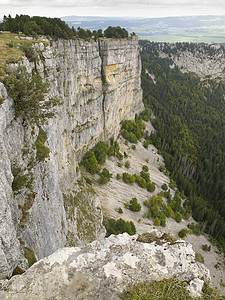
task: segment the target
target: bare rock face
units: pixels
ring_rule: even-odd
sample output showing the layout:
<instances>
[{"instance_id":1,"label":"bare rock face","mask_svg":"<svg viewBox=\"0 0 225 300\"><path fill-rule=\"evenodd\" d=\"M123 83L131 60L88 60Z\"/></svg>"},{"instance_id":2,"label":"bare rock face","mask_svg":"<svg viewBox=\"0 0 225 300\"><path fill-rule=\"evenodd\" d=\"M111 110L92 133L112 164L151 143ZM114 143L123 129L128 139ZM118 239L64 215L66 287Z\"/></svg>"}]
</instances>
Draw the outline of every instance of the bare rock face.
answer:
<instances>
[{"instance_id":1,"label":"bare rock face","mask_svg":"<svg viewBox=\"0 0 225 300\"><path fill-rule=\"evenodd\" d=\"M72 299L92 300L119 299L119 294L131 284L145 281L158 280L165 278L177 278L178 280L190 282L190 290L193 296L197 296L200 294L203 284L202 278L209 279L209 271L201 264L195 262L195 254L190 244L182 240L171 242L162 239L160 243L153 242L147 243L137 241L137 236L130 236L126 233L116 236L112 236L101 241L95 241L81 248L63 248L50 256L39 261L23 274L13 278L5 284L4 291L0 292L1 299L33 299ZM155 233L160 236L159 232Z\"/></svg>"},{"instance_id":2,"label":"bare rock face","mask_svg":"<svg viewBox=\"0 0 225 300\"><path fill-rule=\"evenodd\" d=\"M50 84L50 91L48 97L58 97L60 101L54 117L41 126L47 137L44 146L49 154L44 160L37 160L37 147L36 143L41 130L35 123L24 122L20 117L15 119L13 103L2 83L0 83L0 96L3 102L0 106L0 189L1 208L0 217L0 278L10 277L14 269L18 266L22 268L26 267L27 262L24 258L22 247L33 251L37 259L50 255L58 249L67 246L79 246L92 241L97 238L104 236L105 230L102 224L103 218L99 199L91 187L86 184L80 173L78 164L86 150L93 147L98 141L118 135L120 121L125 118L134 118L135 114L143 110L142 95L140 80L141 66L140 62L138 41L135 37L122 41L107 40L96 42L92 41L88 42L77 40L62 40L50 42L36 43L34 47L37 57L36 62L29 62L27 58L23 57L23 64L30 74L35 67L42 78ZM13 65L12 70L18 66ZM113 65L118 65L114 70Z\"/></svg>"}]
</instances>

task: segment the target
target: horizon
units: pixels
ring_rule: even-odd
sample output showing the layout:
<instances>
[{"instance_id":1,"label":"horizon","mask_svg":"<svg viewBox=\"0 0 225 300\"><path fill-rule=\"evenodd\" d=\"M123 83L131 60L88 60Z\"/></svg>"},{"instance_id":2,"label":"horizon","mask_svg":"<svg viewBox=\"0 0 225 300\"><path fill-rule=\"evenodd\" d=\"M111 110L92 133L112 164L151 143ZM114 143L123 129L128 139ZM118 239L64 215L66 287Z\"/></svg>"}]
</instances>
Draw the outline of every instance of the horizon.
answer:
<instances>
[{"instance_id":1,"label":"horizon","mask_svg":"<svg viewBox=\"0 0 225 300\"><path fill-rule=\"evenodd\" d=\"M10 15L14 16L17 14L23 14L31 16L35 16L56 17L60 18L67 17L72 15L80 17L86 16L91 17L123 18L158 18L171 17L206 16L208 15L215 16L225 15L225 4L220 0L216 0L213 2L209 0L206 0L202 3L196 0L181 1L179 0L110 0L106 2L102 0L77 0L75 4L73 0L1 0L0 7L0 18L2 19L4 15Z\"/></svg>"}]
</instances>

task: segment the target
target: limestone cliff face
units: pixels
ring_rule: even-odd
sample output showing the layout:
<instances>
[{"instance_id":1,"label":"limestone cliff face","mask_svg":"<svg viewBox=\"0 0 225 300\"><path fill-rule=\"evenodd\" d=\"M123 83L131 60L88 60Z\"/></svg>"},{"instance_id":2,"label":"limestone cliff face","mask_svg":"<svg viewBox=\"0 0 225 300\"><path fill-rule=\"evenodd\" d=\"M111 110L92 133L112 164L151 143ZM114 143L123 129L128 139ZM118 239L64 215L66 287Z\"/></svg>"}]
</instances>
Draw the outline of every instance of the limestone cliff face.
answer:
<instances>
[{"instance_id":1,"label":"limestone cliff face","mask_svg":"<svg viewBox=\"0 0 225 300\"><path fill-rule=\"evenodd\" d=\"M41 132L41 128L34 124L28 124L19 118L15 119L14 114L13 102L8 95L4 85L0 83L0 96L5 100L0 107L0 196L1 200L0 223L0 277L4 278L11 275L13 270L19 265L24 268L28 265L23 254L23 249L33 249L38 260L64 246L75 246L91 241L104 234L100 201L93 189L84 182L80 173L78 164L84 152L95 145L99 141L117 135L119 131L119 124L123 118L132 118L143 109L140 81L141 66L137 38L122 40L105 40L94 42L63 40L56 41L47 46L42 43L35 44L35 50L38 58L34 64L23 58L23 63L30 73L35 67L45 82L50 82L50 91L49 96L58 96L62 104L57 107L55 116L41 127L47 134L45 145L49 150L49 155L44 161L37 160L37 148L36 143ZM17 179L25 181L13 191L12 186Z\"/></svg>"}]
</instances>

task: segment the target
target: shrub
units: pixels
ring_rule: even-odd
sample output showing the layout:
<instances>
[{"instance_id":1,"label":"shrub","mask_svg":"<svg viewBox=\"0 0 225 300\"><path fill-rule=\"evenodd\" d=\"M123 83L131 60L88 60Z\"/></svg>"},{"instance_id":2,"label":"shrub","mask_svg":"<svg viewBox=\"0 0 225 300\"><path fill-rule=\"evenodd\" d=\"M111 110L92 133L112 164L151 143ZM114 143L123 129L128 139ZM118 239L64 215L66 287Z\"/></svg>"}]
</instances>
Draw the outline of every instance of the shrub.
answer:
<instances>
[{"instance_id":1,"label":"shrub","mask_svg":"<svg viewBox=\"0 0 225 300\"><path fill-rule=\"evenodd\" d=\"M99 180L100 185L101 184L105 184L109 182L107 181L109 181L107 177L106 177L102 174L101 173Z\"/></svg>"},{"instance_id":2,"label":"shrub","mask_svg":"<svg viewBox=\"0 0 225 300\"><path fill-rule=\"evenodd\" d=\"M152 192L156 191L155 190L155 185L152 183L147 183L146 187L147 189L147 191Z\"/></svg>"},{"instance_id":3,"label":"shrub","mask_svg":"<svg viewBox=\"0 0 225 300\"><path fill-rule=\"evenodd\" d=\"M203 246L202 244L202 249L205 251L211 251L211 245L204 244Z\"/></svg>"},{"instance_id":4,"label":"shrub","mask_svg":"<svg viewBox=\"0 0 225 300\"><path fill-rule=\"evenodd\" d=\"M170 181L170 185L169 185L173 190L176 186L176 183L172 178Z\"/></svg>"},{"instance_id":5,"label":"shrub","mask_svg":"<svg viewBox=\"0 0 225 300\"><path fill-rule=\"evenodd\" d=\"M119 174L117 174L116 177L117 180L120 180L121 179L121 175Z\"/></svg>"},{"instance_id":6,"label":"shrub","mask_svg":"<svg viewBox=\"0 0 225 300\"><path fill-rule=\"evenodd\" d=\"M149 159L147 157L145 161L148 163L149 163Z\"/></svg>"},{"instance_id":7,"label":"shrub","mask_svg":"<svg viewBox=\"0 0 225 300\"><path fill-rule=\"evenodd\" d=\"M118 213L122 214L123 212L122 208L120 206L118 209Z\"/></svg>"},{"instance_id":8,"label":"shrub","mask_svg":"<svg viewBox=\"0 0 225 300\"><path fill-rule=\"evenodd\" d=\"M92 185L92 180L90 178L86 177L84 177L85 181L90 185Z\"/></svg>"},{"instance_id":9,"label":"shrub","mask_svg":"<svg viewBox=\"0 0 225 300\"><path fill-rule=\"evenodd\" d=\"M135 176L135 180L140 187L145 188L146 188L146 182L144 178L140 176L136 175Z\"/></svg>"},{"instance_id":10,"label":"shrub","mask_svg":"<svg viewBox=\"0 0 225 300\"><path fill-rule=\"evenodd\" d=\"M195 236L200 236L201 234L200 225L196 224L194 224L193 222L188 224L188 228L190 228L192 230L193 234L197 235Z\"/></svg>"},{"instance_id":11,"label":"shrub","mask_svg":"<svg viewBox=\"0 0 225 300\"><path fill-rule=\"evenodd\" d=\"M164 202L163 205L163 211L167 218L168 216L168 218L172 217L173 213L172 209L169 205L168 207Z\"/></svg>"},{"instance_id":12,"label":"shrub","mask_svg":"<svg viewBox=\"0 0 225 300\"><path fill-rule=\"evenodd\" d=\"M134 145L131 146L133 150L136 150L136 146Z\"/></svg>"},{"instance_id":13,"label":"shrub","mask_svg":"<svg viewBox=\"0 0 225 300\"><path fill-rule=\"evenodd\" d=\"M101 165L105 163L108 150L108 144L102 141L100 141L100 143L99 141L95 147L94 147L93 151L97 160L100 165L101 163Z\"/></svg>"},{"instance_id":14,"label":"shrub","mask_svg":"<svg viewBox=\"0 0 225 300\"><path fill-rule=\"evenodd\" d=\"M18 67L16 71L12 72L9 76L5 77L3 81L9 94L12 98L14 102L15 118L20 116L26 119L33 120L38 123L46 119L54 116L54 112L49 112L49 109L53 107L59 103L59 100L56 98L51 98L46 100L45 96L49 89L49 83L43 83L40 75L36 73L30 74L27 72L25 67Z\"/></svg>"},{"instance_id":15,"label":"shrub","mask_svg":"<svg viewBox=\"0 0 225 300\"><path fill-rule=\"evenodd\" d=\"M116 154L119 159L119 160L123 160L123 156L122 153L119 152Z\"/></svg>"},{"instance_id":16,"label":"shrub","mask_svg":"<svg viewBox=\"0 0 225 300\"><path fill-rule=\"evenodd\" d=\"M182 229L178 232L178 236L181 238L183 238L187 236L188 230L184 228Z\"/></svg>"},{"instance_id":17,"label":"shrub","mask_svg":"<svg viewBox=\"0 0 225 300\"><path fill-rule=\"evenodd\" d=\"M148 166L144 165L143 164L142 169L144 172L148 172L149 170Z\"/></svg>"},{"instance_id":18,"label":"shrub","mask_svg":"<svg viewBox=\"0 0 225 300\"><path fill-rule=\"evenodd\" d=\"M154 224L156 226L160 226L160 219L157 217L155 217Z\"/></svg>"},{"instance_id":19,"label":"shrub","mask_svg":"<svg viewBox=\"0 0 225 300\"><path fill-rule=\"evenodd\" d=\"M114 219L104 220L104 224L106 228L107 234L106 232L106 237L110 236L112 234L117 234L115 235L126 232L130 235L134 235L136 233L136 229L134 223L131 221L125 221L121 218L117 220Z\"/></svg>"},{"instance_id":20,"label":"shrub","mask_svg":"<svg viewBox=\"0 0 225 300\"><path fill-rule=\"evenodd\" d=\"M125 151L124 153L124 158L127 158L128 156L128 155Z\"/></svg>"},{"instance_id":21,"label":"shrub","mask_svg":"<svg viewBox=\"0 0 225 300\"><path fill-rule=\"evenodd\" d=\"M164 172L165 170L165 168L162 164L159 168L160 173L161 172Z\"/></svg>"},{"instance_id":22,"label":"shrub","mask_svg":"<svg viewBox=\"0 0 225 300\"><path fill-rule=\"evenodd\" d=\"M161 187L165 192L168 188L167 184L164 183Z\"/></svg>"},{"instance_id":23,"label":"shrub","mask_svg":"<svg viewBox=\"0 0 225 300\"><path fill-rule=\"evenodd\" d=\"M178 223L180 223L182 221L182 217L181 213L180 213L177 211L176 210L174 217L175 221Z\"/></svg>"},{"instance_id":24,"label":"shrub","mask_svg":"<svg viewBox=\"0 0 225 300\"><path fill-rule=\"evenodd\" d=\"M140 173L140 176L145 179L146 183L150 183L151 182L150 179L150 174L149 173L142 170Z\"/></svg>"},{"instance_id":25,"label":"shrub","mask_svg":"<svg viewBox=\"0 0 225 300\"><path fill-rule=\"evenodd\" d=\"M132 198L132 200L130 200L129 209L134 212L139 212L141 209L141 205L137 202L137 198Z\"/></svg>"},{"instance_id":26,"label":"shrub","mask_svg":"<svg viewBox=\"0 0 225 300\"><path fill-rule=\"evenodd\" d=\"M117 164L118 167L122 167L123 165L123 163L119 162Z\"/></svg>"},{"instance_id":27,"label":"shrub","mask_svg":"<svg viewBox=\"0 0 225 300\"><path fill-rule=\"evenodd\" d=\"M135 176L134 175L130 175L130 174L125 172L125 173L122 174L123 180L125 183L129 183L133 184L135 181Z\"/></svg>"},{"instance_id":28,"label":"shrub","mask_svg":"<svg viewBox=\"0 0 225 300\"><path fill-rule=\"evenodd\" d=\"M85 155L83 159L83 164L89 173L94 174L98 173L100 170L100 166L99 168L98 162L93 151L91 150L89 150Z\"/></svg>"},{"instance_id":29,"label":"shrub","mask_svg":"<svg viewBox=\"0 0 225 300\"><path fill-rule=\"evenodd\" d=\"M112 177L112 174L108 171L109 170L105 168L103 169L101 174L104 175L109 181Z\"/></svg>"},{"instance_id":30,"label":"shrub","mask_svg":"<svg viewBox=\"0 0 225 300\"><path fill-rule=\"evenodd\" d=\"M130 168L130 162L128 161L125 162L125 167L128 168Z\"/></svg>"},{"instance_id":31,"label":"shrub","mask_svg":"<svg viewBox=\"0 0 225 300\"><path fill-rule=\"evenodd\" d=\"M38 133L37 139L35 143L36 149L36 159L39 161L43 161L49 156L50 150L46 145L45 147L45 143L47 139L47 135L45 131L39 126L39 135Z\"/></svg>"},{"instance_id":32,"label":"shrub","mask_svg":"<svg viewBox=\"0 0 225 300\"><path fill-rule=\"evenodd\" d=\"M201 254L196 252L195 255L195 261L197 262L204 263L204 258Z\"/></svg>"}]
</instances>

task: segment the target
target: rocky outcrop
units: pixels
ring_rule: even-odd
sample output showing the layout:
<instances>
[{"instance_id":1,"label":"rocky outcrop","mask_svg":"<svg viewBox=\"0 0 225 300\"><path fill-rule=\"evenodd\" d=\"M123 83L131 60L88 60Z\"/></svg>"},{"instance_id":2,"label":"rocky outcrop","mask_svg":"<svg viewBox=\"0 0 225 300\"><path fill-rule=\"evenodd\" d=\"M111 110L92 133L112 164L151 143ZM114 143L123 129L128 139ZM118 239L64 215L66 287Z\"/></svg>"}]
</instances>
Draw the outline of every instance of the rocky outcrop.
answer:
<instances>
[{"instance_id":1,"label":"rocky outcrop","mask_svg":"<svg viewBox=\"0 0 225 300\"><path fill-rule=\"evenodd\" d=\"M117 236L112 235L108 238L101 241L95 241L81 248L64 248L60 250L48 257L43 259L34 265L22 275L12 278L10 281L2 283L5 291L0 292L1 299L30 299L34 300L49 299L86 299L98 300L113 299L119 299L119 294L131 284L165 278L176 278L181 281L187 281L189 284L189 290L193 296L198 296L202 289L204 281L201 278L210 279L209 272L203 264L196 263L195 258L195 254L190 244L182 240L174 242L170 242L162 237L160 243L155 242L147 243L137 241L137 236L130 236L125 233ZM162 233L156 232L155 235L161 237Z\"/></svg>"},{"instance_id":2,"label":"rocky outcrop","mask_svg":"<svg viewBox=\"0 0 225 300\"><path fill-rule=\"evenodd\" d=\"M101 206L99 199L92 188L86 184L81 175L78 164L84 152L95 145L99 141L117 135L119 130L119 124L123 118L132 118L143 109L140 81L141 68L139 54L138 42L136 38L132 38L121 41L105 40L96 42L92 41L88 42L77 40L65 40L53 41L50 46L49 41L35 43L36 62L30 62L24 56L23 63L30 74L35 68L44 80L49 82L50 90L48 97L58 97L61 103L56 109L55 117L39 127L35 124L31 124L20 118L15 119L13 103L2 83L0 87L0 96L3 102L0 106L0 173L0 197L1 201L0 224L0 278L11 276L13 270L18 266L25 268L27 263L23 254L23 249L28 249L35 254L38 260L65 246L75 246L84 244L104 235ZM37 142L42 132L46 133L44 148L47 155L43 160L37 159ZM15 69L17 64L10 67Z\"/></svg>"}]
</instances>

